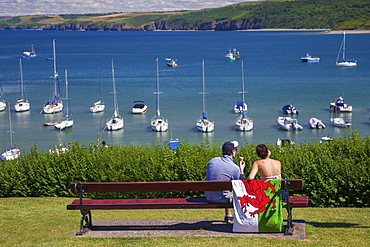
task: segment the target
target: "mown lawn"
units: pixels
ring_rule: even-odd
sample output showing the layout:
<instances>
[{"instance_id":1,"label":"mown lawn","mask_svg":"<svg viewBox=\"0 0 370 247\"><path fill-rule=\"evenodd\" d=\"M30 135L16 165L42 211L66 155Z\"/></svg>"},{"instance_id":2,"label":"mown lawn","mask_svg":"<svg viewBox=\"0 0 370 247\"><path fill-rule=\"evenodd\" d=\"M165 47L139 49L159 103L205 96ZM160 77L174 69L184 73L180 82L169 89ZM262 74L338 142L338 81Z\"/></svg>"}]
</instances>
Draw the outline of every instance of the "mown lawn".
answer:
<instances>
[{"instance_id":1,"label":"mown lawn","mask_svg":"<svg viewBox=\"0 0 370 247\"><path fill-rule=\"evenodd\" d=\"M221 237L214 238L194 237L153 237L131 238L72 238L68 236L79 229L80 212L76 211L66 211L66 205L72 202L73 198L0 198L0 246L244 246L251 244L258 246L358 246L369 246L370 232L370 208L314 208L294 209L293 215L294 219L301 219L306 221L306 240L281 239L256 237L235 237L231 238ZM199 220L221 219L223 215L223 209L202 209L198 210L138 210L116 211L94 211L94 220L153 220L176 219Z\"/></svg>"}]
</instances>

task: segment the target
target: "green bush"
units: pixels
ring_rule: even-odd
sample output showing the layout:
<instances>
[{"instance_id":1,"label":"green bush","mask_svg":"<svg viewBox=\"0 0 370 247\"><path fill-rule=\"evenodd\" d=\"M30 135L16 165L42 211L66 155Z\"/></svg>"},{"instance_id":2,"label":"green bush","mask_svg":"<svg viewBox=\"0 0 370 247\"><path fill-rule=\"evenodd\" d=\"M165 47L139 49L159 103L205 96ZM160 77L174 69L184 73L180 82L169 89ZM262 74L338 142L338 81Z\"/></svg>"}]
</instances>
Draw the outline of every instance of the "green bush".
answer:
<instances>
[{"instance_id":1,"label":"green bush","mask_svg":"<svg viewBox=\"0 0 370 247\"><path fill-rule=\"evenodd\" d=\"M38 151L35 145L30 152L13 161L4 161L0 163L0 197L40 197L73 196L69 189L69 184L74 181L93 182L174 181L189 181L204 180L207 163L212 157L221 156L222 142L202 142L197 145L184 141L176 152L169 150L167 143L161 144L157 143L137 145L130 144L122 145L114 145L107 148L96 148L96 144L84 145L74 142L67 145L68 150L64 153L50 153L46 151ZM336 139L330 144L320 144L317 140L307 143L284 147L268 146L272 153L272 157L281 161L283 178L302 178L304 182L304 191L298 191L298 195L309 195L309 205L315 207L368 207L370 195L369 175L370 165L370 140L369 136L361 137L356 130ZM186 192L182 193L160 193L112 195L90 195L98 197L118 197L125 198L129 197L202 196L201 192ZM255 144L244 144L239 148L237 156L243 156L247 164L246 175L250 170L253 162L258 158L255 152Z\"/></svg>"}]
</instances>

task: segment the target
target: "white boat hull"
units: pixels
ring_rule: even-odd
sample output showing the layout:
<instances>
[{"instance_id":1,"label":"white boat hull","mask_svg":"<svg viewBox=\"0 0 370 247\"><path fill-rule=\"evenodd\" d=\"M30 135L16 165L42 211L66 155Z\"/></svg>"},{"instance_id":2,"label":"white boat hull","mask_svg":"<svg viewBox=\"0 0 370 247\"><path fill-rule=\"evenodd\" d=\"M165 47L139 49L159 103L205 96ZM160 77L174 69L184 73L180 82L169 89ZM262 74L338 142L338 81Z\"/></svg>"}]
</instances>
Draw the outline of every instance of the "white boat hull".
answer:
<instances>
[{"instance_id":1,"label":"white boat hull","mask_svg":"<svg viewBox=\"0 0 370 247\"><path fill-rule=\"evenodd\" d=\"M314 118L310 118L308 122L308 124L309 124L311 128L316 129L321 129L326 128L325 124L320 120L316 118L312 117Z\"/></svg>"},{"instance_id":2,"label":"white boat hull","mask_svg":"<svg viewBox=\"0 0 370 247\"><path fill-rule=\"evenodd\" d=\"M5 110L5 109L7 106L5 102L0 102L0 112Z\"/></svg>"},{"instance_id":3,"label":"white boat hull","mask_svg":"<svg viewBox=\"0 0 370 247\"><path fill-rule=\"evenodd\" d=\"M297 120L290 117L279 117L278 116L277 123L279 126L281 128L288 131L293 130L301 130L304 128L300 125L299 125Z\"/></svg>"},{"instance_id":4,"label":"white boat hull","mask_svg":"<svg viewBox=\"0 0 370 247\"><path fill-rule=\"evenodd\" d=\"M197 129L202 132L210 132L214 131L214 124L213 122L208 120L209 119L199 119L196 124L197 125Z\"/></svg>"},{"instance_id":5,"label":"white boat hull","mask_svg":"<svg viewBox=\"0 0 370 247\"><path fill-rule=\"evenodd\" d=\"M335 64L339 67L350 67L357 66L357 62L352 62L345 61L341 62L338 62Z\"/></svg>"},{"instance_id":6,"label":"white boat hull","mask_svg":"<svg viewBox=\"0 0 370 247\"><path fill-rule=\"evenodd\" d=\"M346 121L342 118L338 117L334 118L331 118L332 125L338 127L345 128L351 126L352 124Z\"/></svg>"},{"instance_id":7,"label":"white boat hull","mask_svg":"<svg viewBox=\"0 0 370 247\"><path fill-rule=\"evenodd\" d=\"M238 119L236 123L236 130L245 131L251 131L253 128L253 120L248 118L240 118L242 119Z\"/></svg>"},{"instance_id":8,"label":"white boat hull","mask_svg":"<svg viewBox=\"0 0 370 247\"><path fill-rule=\"evenodd\" d=\"M1 158L3 160L13 160L18 158L20 154L20 149L18 148L9 148L9 149L2 153Z\"/></svg>"},{"instance_id":9,"label":"white boat hull","mask_svg":"<svg viewBox=\"0 0 370 247\"><path fill-rule=\"evenodd\" d=\"M22 112L29 111L30 109L30 103L26 101L27 102L22 102L24 101L18 103L17 102L14 106L15 111L18 112Z\"/></svg>"},{"instance_id":10,"label":"white boat hull","mask_svg":"<svg viewBox=\"0 0 370 247\"><path fill-rule=\"evenodd\" d=\"M151 127L153 131L160 132L164 132L168 130L168 121L166 119L160 118L158 119L152 119L151 122Z\"/></svg>"},{"instance_id":11,"label":"white boat hull","mask_svg":"<svg viewBox=\"0 0 370 247\"><path fill-rule=\"evenodd\" d=\"M148 108L146 104L142 103L143 104L138 104L134 105L134 106L131 111L132 114L145 114L148 110Z\"/></svg>"},{"instance_id":12,"label":"white boat hull","mask_svg":"<svg viewBox=\"0 0 370 247\"><path fill-rule=\"evenodd\" d=\"M106 129L110 131L115 131L123 128L124 124L124 119L122 118L114 118L110 119L110 120L106 122Z\"/></svg>"},{"instance_id":13,"label":"white boat hull","mask_svg":"<svg viewBox=\"0 0 370 247\"><path fill-rule=\"evenodd\" d=\"M62 130L73 127L74 121L72 120L64 120L66 121L62 121L54 125L55 128L58 129Z\"/></svg>"},{"instance_id":14,"label":"white boat hull","mask_svg":"<svg viewBox=\"0 0 370 247\"><path fill-rule=\"evenodd\" d=\"M63 105L61 102L57 104L48 104L44 106L43 111L45 114L49 114L61 112L63 109Z\"/></svg>"}]
</instances>

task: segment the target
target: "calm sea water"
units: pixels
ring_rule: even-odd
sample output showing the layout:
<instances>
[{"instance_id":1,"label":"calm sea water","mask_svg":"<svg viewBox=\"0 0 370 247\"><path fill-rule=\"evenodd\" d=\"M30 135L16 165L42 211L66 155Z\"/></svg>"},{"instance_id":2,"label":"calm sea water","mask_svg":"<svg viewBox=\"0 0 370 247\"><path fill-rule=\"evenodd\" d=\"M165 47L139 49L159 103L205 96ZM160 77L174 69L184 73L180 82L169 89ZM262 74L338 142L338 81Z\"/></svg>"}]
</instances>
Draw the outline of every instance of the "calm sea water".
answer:
<instances>
[{"instance_id":1,"label":"calm sea water","mask_svg":"<svg viewBox=\"0 0 370 247\"><path fill-rule=\"evenodd\" d=\"M275 144L277 139L291 139L297 143L304 142L327 135L334 137L343 135L347 130L331 126L329 104L336 97L343 96L346 102L354 107L353 113L343 114L363 136L368 135L370 128L370 45L370 34L347 34L347 57L358 59L358 66L354 68L336 68L335 62L343 35L331 35L297 32L89 32L0 30L0 78L3 84L5 98L11 105L12 126L14 133L14 143L24 151L28 151L35 143L40 150L46 150L58 143L60 138L65 142L69 140L87 144L96 141L100 127L113 113L111 60L114 60L119 110L125 121L124 129L114 132L103 131L101 139L111 144L166 142L172 137L195 144L208 138L212 141L237 140L242 143L266 143ZM61 114L48 115L40 114L43 105L51 96L53 62L47 59L53 56L52 39L56 39L57 66L60 78L62 96L65 95L64 71L68 70L69 91L71 110L75 122L73 128L60 133L52 128L42 126L44 122L59 120ZM241 61L230 62L224 59L227 50L234 47L240 50L244 62L246 98L248 105L248 114L254 121L254 129L250 132L237 132L234 127L237 116L233 112L233 105L241 99ZM31 104L31 111L15 114L13 104L20 98L19 73L19 60L23 52L31 49L32 43L39 57L22 60L26 94ZM169 120L169 131L164 133L153 132L150 128L150 120L155 114L156 59L159 58L160 90L160 109L163 116ZM301 112L297 117L304 130L296 132L289 132L278 129L276 118L283 115L281 108L286 104L293 104ZM215 132L206 134L196 131L195 123L202 111L202 61L204 57L205 63L207 114L210 119L215 121ZM0 151L10 146L8 111L0 112ZM89 114L89 108L99 96L99 67L103 101L107 104L105 113ZM130 111L134 100L144 100L149 107L147 115L131 115ZM309 118L314 116L323 120L327 127L323 130L311 130L308 125ZM299 58L308 52L321 57L320 64L303 64ZM165 58L178 58L179 68L167 68Z\"/></svg>"}]
</instances>

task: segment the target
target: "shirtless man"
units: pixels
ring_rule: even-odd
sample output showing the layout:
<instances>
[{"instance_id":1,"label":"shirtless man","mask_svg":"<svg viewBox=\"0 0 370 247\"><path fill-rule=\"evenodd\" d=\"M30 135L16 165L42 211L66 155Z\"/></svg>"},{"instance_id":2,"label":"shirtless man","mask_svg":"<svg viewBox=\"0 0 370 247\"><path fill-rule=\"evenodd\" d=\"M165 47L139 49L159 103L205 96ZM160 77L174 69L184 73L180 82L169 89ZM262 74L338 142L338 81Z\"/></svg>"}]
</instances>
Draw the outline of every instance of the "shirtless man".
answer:
<instances>
[{"instance_id":1,"label":"shirtless man","mask_svg":"<svg viewBox=\"0 0 370 247\"><path fill-rule=\"evenodd\" d=\"M268 149L264 144L259 144L256 148L257 155L262 159L260 160L256 160L253 164L251 171L248 177L246 178L249 180L255 179L255 177L258 171L260 174L260 179L281 179L281 165L280 161L276 160L270 158L271 153Z\"/></svg>"}]
</instances>

